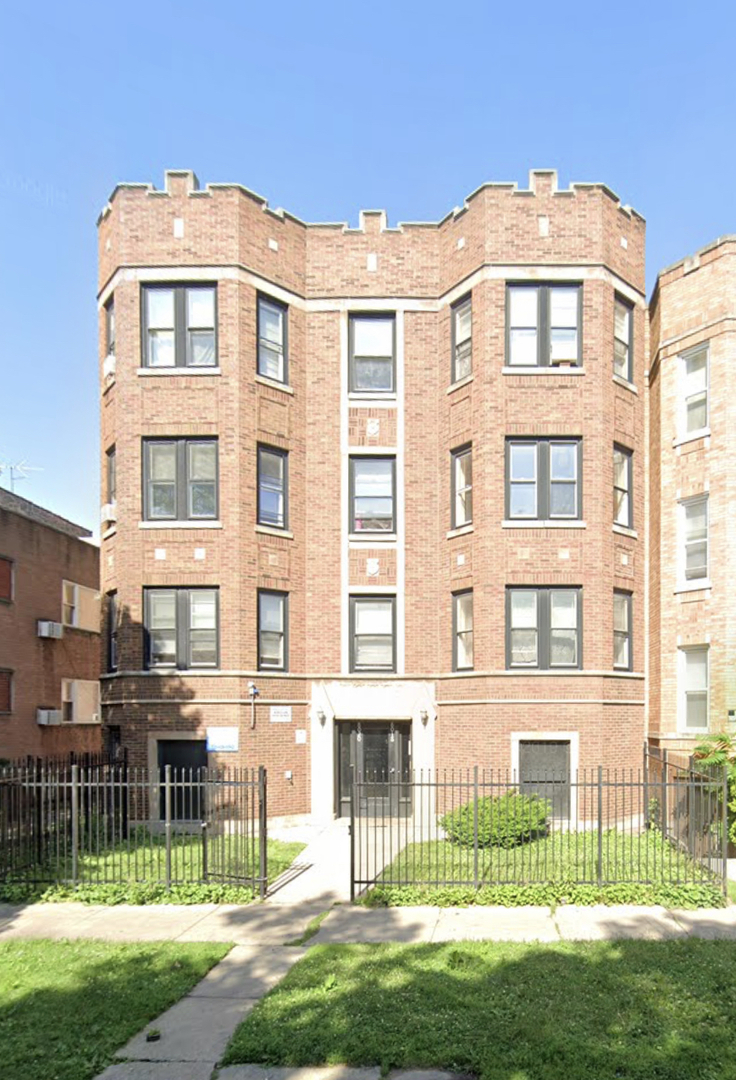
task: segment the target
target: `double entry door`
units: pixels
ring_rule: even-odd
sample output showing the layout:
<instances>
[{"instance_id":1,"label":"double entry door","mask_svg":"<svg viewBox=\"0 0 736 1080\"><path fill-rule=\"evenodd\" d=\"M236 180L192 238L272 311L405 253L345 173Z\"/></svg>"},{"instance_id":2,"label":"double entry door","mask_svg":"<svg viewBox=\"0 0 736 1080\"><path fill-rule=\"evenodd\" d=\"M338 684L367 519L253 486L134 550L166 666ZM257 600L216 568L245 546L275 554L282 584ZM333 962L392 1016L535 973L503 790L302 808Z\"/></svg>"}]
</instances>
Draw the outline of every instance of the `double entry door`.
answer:
<instances>
[{"instance_id":1,"label":"double entry door","mask_svg":"<svg viewBox=\"0 0 736 1080\"><path fill-rule=\"evenodd\" d=\"M411 810L411 725L408 721L391 723L374 721L340 722L337 726L337 816L350 816L354 787L357 781L356 813L366 816L408 816Z\"/></svg>"}]
</instances>

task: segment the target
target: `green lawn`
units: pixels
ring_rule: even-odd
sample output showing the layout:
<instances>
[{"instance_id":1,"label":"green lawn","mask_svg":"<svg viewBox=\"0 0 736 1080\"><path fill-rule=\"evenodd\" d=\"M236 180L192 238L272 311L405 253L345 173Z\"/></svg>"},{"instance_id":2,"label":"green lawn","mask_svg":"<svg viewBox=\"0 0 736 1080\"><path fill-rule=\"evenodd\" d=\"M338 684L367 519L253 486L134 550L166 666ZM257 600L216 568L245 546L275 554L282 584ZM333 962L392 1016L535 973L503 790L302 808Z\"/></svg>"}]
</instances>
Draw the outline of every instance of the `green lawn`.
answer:
<instances>
[{"instance_id":1,"label":"green lawn","mask_svg":"<svg viewBox=\"0 0 736 1080\"><path fill-rule=\"evenodd\" d=\"M69 883L72 872L70 858L65 857L46 869L49 882L58 874L58 884L25 887L21 876L0 885L0 900L15 901L38 899L49 900L73 899L94 903L152 903L249 902L253 897L253 891L236 883L238 875L258 869L253 863L253 852L235 837L225 837L209 844L208 855L209 882L205 884L199 882L204 871L200 837L181 834L172 837L172 891L166 891L166 859L165 838L160 834L151 835L147 830L139 829L127 841L80 854L78 868L78 886L75 891ZM267 841L268 881L272 882L293 862L305 844L271 839Z\"/></svg>"},{"instance_id":2,"label":"green lawn","mask_svg":"<svg viewBox=\"0 0 736 1080\"><path fill-rule=\"evenodd\" d=\"M61 941L26 940L0 943L0 1075L7 1080L89 1080L111 1063L114 1053L138 1031L188 992L232 947L218 943L198 944L114 944L95 941Z\"/></svg>"},{"instance_id":3,"label":"green lawn","mask_svg":"<svg viewBox=\"0 0 736 1080\"><path fill-rule=\"evenodd\" d=\"M508 849L489 847L478 851L477 879L482 889L475 895L475 870L473 849L443 840L406 845L378 875L376 888L366 897L367 903L468 902L491 903L627 902L718 905L724 903L720 886L701 865L679 851L655 830L636 835L612 830L603 834L601 869L602 888L598 887L598 838L596 832L557 832ZM376 839L368 831L364 837L367 861Z\"/></svg>"},{"instance_id":4,"label":"green lawn","mask_svg":"<svg viewBox=\"0 0 736 1080\"><path fill-rule=\"evenodd\" d=\"M627 941L544 945L476 942L408 946L388 945L316 946L254 1010L237 1031L226 1056L227 1063L246 1062L294 1066L337 1064L391 1068L433 1067L475 1074L482 1080L721 1080L736 1077L736 1043L732 1023L736 1012L736 942L688 940L668 942Z\"/></svg>"}]
</instances>

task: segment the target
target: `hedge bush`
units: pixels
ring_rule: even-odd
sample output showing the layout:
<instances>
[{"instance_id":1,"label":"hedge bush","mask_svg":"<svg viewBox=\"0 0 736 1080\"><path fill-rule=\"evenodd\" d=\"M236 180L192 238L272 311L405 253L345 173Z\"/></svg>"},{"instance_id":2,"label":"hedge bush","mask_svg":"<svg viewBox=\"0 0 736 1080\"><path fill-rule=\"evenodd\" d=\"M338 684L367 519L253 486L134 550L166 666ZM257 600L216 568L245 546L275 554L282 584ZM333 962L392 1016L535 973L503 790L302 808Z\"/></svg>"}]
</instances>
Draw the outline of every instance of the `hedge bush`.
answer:
<instances>
[{"instance_id":1,"label":"hedge bush","mask_svg":"<svg viewBox=\"0 0 736 1080\"><path fill-rule=\"evenodd\" d=\"M449 841L464 847L473 847L475 833L474 820L476 804L477 810L478 845L482 848L494 846L506 849L514 847L546 834L548 818L551 810L549 801L536 795L524 795L514 791L495 797L483 797L446 814L441 818L440 823Z\"/></svg>"}]
</instances>

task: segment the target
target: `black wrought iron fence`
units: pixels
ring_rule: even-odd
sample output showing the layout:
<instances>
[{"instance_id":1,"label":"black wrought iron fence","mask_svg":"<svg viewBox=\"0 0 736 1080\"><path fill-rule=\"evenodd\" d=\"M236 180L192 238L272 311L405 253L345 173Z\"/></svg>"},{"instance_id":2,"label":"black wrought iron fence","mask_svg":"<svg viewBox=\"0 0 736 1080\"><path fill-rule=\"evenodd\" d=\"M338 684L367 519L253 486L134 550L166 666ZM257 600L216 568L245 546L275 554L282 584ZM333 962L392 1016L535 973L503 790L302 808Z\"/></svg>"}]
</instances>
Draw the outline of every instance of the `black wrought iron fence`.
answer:
<instances>
[{"instance_id":1,"label":"black wrought iron fence","mask_svg":"<svg viewBox=\"0 0 736 1080\"><path fill-rule=\"evenodd\" d=\"M351 808L351 894L353 898L373 886L427 889L449 887L480 888L498 885L542 885L560 883L599 886L704 884L727 890L727 783L724 769L706 769L692 758L646 749L641 770L599 768L562 775L554 773L526 773L522 781L509 770L473 768L465 771L423 771L355 776Z\"/></svg>"},{"instance_id":2,"label":"black wrought iron fence","mask_svg":"<svg viewBox=\"0 0 736 1080\"><path fill-rule=\"evenodd\" d=\"M127 762L83 765L57 761L37 761L0 770L0 881L21 884L104 885L155 884L170 888L174 885L220 883L248 886L265 896L267 881L267 786L265 769L178 769L170 766L154 771L128 767Z\"/></svg>"}]
</instances>

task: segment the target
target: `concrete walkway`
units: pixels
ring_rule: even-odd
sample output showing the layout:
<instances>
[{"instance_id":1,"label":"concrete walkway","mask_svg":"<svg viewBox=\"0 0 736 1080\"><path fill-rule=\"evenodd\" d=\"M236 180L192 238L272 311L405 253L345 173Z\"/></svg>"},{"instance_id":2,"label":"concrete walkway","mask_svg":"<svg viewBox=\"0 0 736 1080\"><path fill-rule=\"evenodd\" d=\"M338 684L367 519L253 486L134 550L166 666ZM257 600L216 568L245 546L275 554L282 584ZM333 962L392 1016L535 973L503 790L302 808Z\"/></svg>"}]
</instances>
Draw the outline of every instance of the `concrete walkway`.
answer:
<instances>
[{"instance_id":1,"label":"concrete walkway","mask_svg":"<svg viewBox=\"0 0 736 1080\"><path fill-rule=\"evenodd\" d=\"M287 841L297 840L307 845L287 870L269 888L267 903L276 905L311 904L322 904L322 911L334 904L350 901L350 852L349 819L339 818L324 825L312 825L271 829L268 836Z\"/></svg>"}]
</instances>

